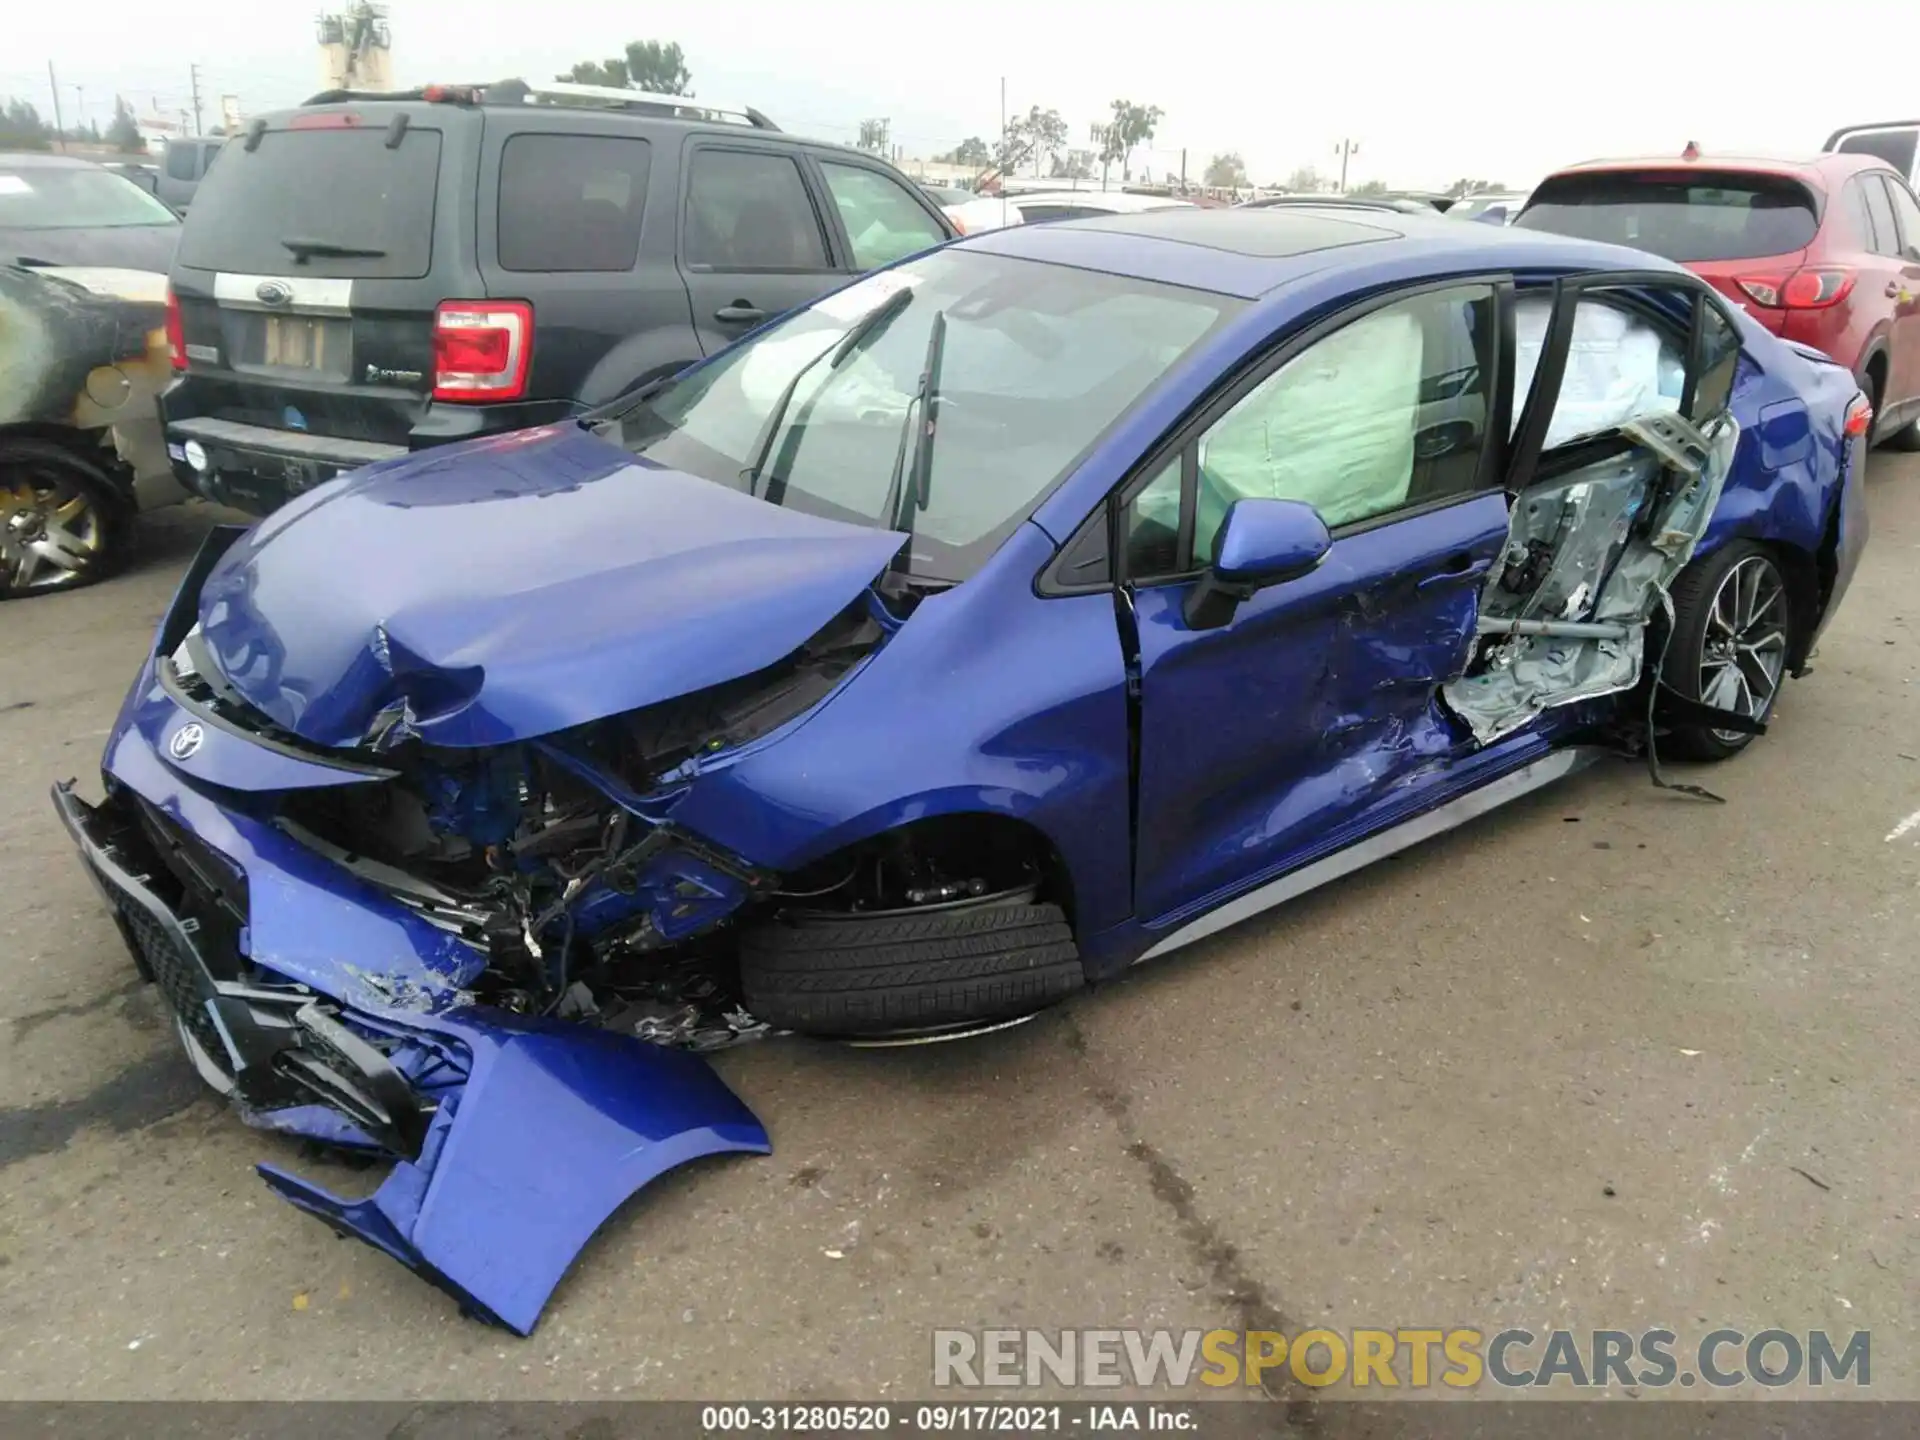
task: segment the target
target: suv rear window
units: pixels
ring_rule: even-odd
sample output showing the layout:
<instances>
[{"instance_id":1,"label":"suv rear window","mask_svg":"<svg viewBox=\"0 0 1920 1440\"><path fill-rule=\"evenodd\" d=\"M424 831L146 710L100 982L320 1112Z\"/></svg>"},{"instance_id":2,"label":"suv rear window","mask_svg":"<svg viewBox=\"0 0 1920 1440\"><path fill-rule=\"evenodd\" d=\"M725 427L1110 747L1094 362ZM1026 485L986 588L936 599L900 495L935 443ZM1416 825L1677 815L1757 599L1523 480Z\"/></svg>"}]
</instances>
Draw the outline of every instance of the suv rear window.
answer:
<instances>
[{"instance_id":1,"label":"suv rear window","mask_svg":"<svg viewBox=\"0 0 1920 1440\"><path fill-rule=\"evenodd\" d=\"M441 140L439 130L407 128L397 146L389 147L386 125L359 127L267 131L254 151L236 143L199 185L177 257L183 266L220 271L346 278L419 278L429 273ZM313 245L294 272L296 249L289 241ZM330 255L322 248L330 245L357 252L378 252Z\"/></svg>"},{"instance_id":2,"label":"suv rear window","mask_svg":"<svg viewBox=\"0 0 1920 1440\"><path fill-rule=\"evenodd\" d=\"M1517 226L1642 249L1678 262L1775 256L1806 247L1819 227L1814 199L1805 187L1790 179L1751 174L1688 173L1684 178L1665 171L1636 174L1613 172L1561 176L1543 183L1516 222Z\"/></svg>"},{"instance_id":3,"label":"suv rear window","mask_svg":"<svg viewBox=\"0 0 1920 1440\"><path fill-rule=\"evenodd\" d=\"M499 184L498 251L502 268L520 272L613 272L630 270L635 263L650 167L650 144L642 138L523 133L508 140L503 148Z\"/></svg>"}]
</instances>

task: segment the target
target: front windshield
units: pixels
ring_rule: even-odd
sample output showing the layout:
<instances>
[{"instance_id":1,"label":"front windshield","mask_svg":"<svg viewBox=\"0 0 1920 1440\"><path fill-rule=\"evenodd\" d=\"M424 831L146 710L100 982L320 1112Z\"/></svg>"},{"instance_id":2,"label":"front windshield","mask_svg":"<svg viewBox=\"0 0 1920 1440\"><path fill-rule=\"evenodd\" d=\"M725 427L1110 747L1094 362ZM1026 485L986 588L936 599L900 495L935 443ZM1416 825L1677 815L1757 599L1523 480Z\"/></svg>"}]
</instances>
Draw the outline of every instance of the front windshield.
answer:
<instances>
[{"instance_id":1,"label":"front windshield","mask_svg":"<svg viewBox=\"0 0 1920 1440\"><path fill-rule=\"evenodd\" d=\"M974 251L947 248L870 277L796 313L671 386L622 422L623 443L653 461L817 515L887 529L900 514L913 535L907 562L911 574L954 581L971 575L1121 415L1210 331L1245 303L1219 294ZM937 315L946 320L920 503L897 504L896 475L918 429L916 403ZM884 306L888 311L844 348L851 332Z\"/></svg>"},{"instance_id":2,"label":"front windshield","mask_svg":"<svg viewBox=\"0 0 1920 1440\"><path fill-rule=\"evenodd\" d=\"M105 170L90 167L26 166L15 169L0 168L0 229L37 230L68 228L111 228L178 225L179 221L172 211L132 181Z\"/></svg>"}]
</instances>

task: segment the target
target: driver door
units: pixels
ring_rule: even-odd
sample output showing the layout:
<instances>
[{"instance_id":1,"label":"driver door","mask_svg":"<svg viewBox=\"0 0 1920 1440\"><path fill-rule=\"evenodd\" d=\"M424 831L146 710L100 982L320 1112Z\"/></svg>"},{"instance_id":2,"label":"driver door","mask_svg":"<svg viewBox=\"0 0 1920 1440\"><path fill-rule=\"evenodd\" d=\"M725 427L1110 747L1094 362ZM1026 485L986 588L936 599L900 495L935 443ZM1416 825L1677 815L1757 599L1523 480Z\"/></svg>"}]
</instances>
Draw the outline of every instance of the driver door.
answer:
<instances>
[{"instance_id":1,"label":"driver door","mask_svg":"<svg viewBox=\"0 0 1920 1440\"><path fill-rule=\"evenodd\" d=\"M1256 880L1338 847L1383 794L1441 769L1461 743L1438 703L1440 685L1463 670L1472 652L1478 595L1508 536L1508 504L1501 484L1511 359L1501 338L1512 287L1498 278L1400 290L1347 312L1293 340L1171 438L1122 496L1117 556L1137 633L1140 709L1135 914L1151 925L1183 919ZM1192 629L1182 612L1232 502L1261 495L1313 504L1332 533L1332 549L1314 572L1256 593L1219 629Z\"/></svg>"}]
</instances>

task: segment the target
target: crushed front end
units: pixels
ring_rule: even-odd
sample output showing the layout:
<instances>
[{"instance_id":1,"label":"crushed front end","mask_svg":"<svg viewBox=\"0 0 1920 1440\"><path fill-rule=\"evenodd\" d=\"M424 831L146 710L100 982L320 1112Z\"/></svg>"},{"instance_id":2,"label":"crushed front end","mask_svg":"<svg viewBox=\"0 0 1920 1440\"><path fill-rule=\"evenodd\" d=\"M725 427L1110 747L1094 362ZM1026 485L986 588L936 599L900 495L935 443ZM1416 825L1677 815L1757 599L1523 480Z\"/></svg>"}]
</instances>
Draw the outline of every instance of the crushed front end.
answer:
<instances>
[{"instance_id":1,"label":"crushed front end","mask_svg":"<svg viewBox=\"0 0 1920 1440\"><path fill-rule=\"evenodd\" d=\"M187 574L116 726L103 764L104 800L96 807L62 784L54 799L143 976L163 990L193 1065L251 1124L390 1158L394 1168L371 1198L348 1201L270 1164L259 1172L282 1197L397 1259L454 1296L467 1312L526 1334L578 1249L629 1194L668 1169L708 1153L769 1150L764 1128L696 1054L764 1031L738 1004L728 925L775 895L779 878L675 825L674 809L707 765L742 752L821 701L886 635L885 612L866 591L779 663L687 695L521 741L465 749L428 744L408 707L385 707L358 746L317 746L248 703L207 650L199 598L239 531L216 531Z\"/></svg>"}]
</instances>

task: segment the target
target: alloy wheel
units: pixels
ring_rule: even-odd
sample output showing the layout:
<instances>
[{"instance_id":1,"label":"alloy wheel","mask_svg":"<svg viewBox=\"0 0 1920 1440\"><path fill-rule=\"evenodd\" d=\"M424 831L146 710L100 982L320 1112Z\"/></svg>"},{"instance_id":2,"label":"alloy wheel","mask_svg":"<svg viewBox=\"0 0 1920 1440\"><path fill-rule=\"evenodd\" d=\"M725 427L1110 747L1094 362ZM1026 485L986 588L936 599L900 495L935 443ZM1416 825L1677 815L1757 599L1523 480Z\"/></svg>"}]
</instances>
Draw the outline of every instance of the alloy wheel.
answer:
<instances>
[{"instance_id":1,"label":"alloy wheel","mask_svg":"<svg viewBox=\"0 0 1920 1440\"><path fill-rule=\"evenodd\" d=\"M107 526L92 498L71 479L50 469L21 467L26 471L0 481L0 588L15 594L39 593L81 583L101 559L107 545Z\"/></svg>"},{"instance_id":2,"label":"alloy wheel","mask_svg":"<svg viewBox=\"0 0 1920 1440\"><path fill-rule=\"evenodd\" d=\"M1698 692L1703 703L1760 721L1770 711L1784 672L1789 620L1787 591L1780 573L1763 555L1749 555L1733 567L1721 581L1710 604L1702 649ZM1715 730L1713 736L1728 744L1738 744L1745 738L1741 732Z\"/></svg>"}]
</instances>

